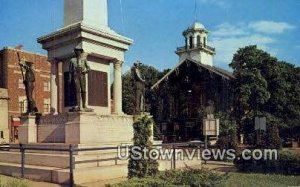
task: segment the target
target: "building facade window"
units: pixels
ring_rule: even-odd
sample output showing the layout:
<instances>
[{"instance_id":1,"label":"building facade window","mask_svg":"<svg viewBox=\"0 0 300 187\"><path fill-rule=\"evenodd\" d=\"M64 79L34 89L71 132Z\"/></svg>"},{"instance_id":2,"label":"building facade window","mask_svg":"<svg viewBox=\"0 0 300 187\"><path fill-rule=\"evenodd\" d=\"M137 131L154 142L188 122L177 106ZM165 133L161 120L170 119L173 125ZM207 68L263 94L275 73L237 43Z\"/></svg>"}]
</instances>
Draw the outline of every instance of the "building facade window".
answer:
<instances>
[{"instance_id":1,"label":"building facade window","mask_svg":"<svg viewBox=\"0 0 300 187\"><path fill-rule=\"evenodd\" d=\"M51 82L47 81L43 83L43 90L46 91L50 91L50 83Z\"/></svg>"},{"instance_id":2,"label":"building facade window","mask_svg":"<svg viewBox=\"0 0 300 187\"><path fill-rule=\"evenodd\" d=\"M50 99L44 99L44 103L43 108L44 113L50 113Z\"/></svg>"},{"instance_id":3,"label":"building facade window","mask_svg":"<svg viewBox=\"0 0 300 187\"><path fill-rule=\"evenodd\" d=\"M201 42L201 38L199 34L197 37L197 45L200 46Z\"/></svg>"},{"instance_id":4,"label":"building facade window","mask_svg":"<svg viewBox=\"0 0 300 187\"><path fill-rule=\"evenodd\" d=\"M28 103L26 97L24 96L20 97L19 98L19 112L22 113L26 113L27 111L27 107Z\"/></svg>"},{"instance_id":5,"label":"building facade window","mask_svg":"<svg viewBox=\"0 0 300 187\"><path fill-rule=\"evenodd\" d=\"M195 47L193 45L193 36L190 36L189 38L189 42L190 48L191 48Z\"/></svg>"},{"instance_id":6,"label":"building facade window","mask_svg":"<svg viewBox=\"0 0 300 187\"><path fill-rule=\"evenodd\" d=\"M21 89L25 89L25 86L23 82L23 79L19 79L18 82L18 88Z\"/></svg>"}]
</instances>

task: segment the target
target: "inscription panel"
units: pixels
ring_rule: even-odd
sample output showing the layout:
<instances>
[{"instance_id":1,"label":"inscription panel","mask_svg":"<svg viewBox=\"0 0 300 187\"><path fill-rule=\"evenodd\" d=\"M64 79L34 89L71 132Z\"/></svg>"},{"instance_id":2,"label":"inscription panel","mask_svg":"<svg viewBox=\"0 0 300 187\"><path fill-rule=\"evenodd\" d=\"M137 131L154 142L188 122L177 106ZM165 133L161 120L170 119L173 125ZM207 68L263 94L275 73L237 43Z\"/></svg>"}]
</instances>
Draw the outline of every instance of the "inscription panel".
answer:
<instances>
[{"instance_id":1,"label":"inscription panel","mask_svg":"<svg viewBox=\"0 0 300 187\"><path fill-rule=\"evenodd\" d=\"M107 107L108 105L108 81L107 79L108 77L106 72L91 70L88 75L88 105L92 106L96 106Z\"/></svg>"}]
</instances>

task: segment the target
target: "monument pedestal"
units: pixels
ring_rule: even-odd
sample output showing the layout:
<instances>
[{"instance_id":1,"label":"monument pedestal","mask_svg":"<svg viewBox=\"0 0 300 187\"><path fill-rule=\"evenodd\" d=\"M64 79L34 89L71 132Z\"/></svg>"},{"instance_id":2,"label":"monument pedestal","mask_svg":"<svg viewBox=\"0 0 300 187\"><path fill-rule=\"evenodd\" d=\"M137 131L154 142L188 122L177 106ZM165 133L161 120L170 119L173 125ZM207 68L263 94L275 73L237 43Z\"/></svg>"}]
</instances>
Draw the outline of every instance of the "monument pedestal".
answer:
<instances>
[{"instance_id":1,"label":"monument pedestal","mask_svg":"<svg viewBox=\"0 0 300 187\"><path fill-rule=\"evenodd\" d=\"M91 112L70 112L54 115L41 116L38 125L35 125L35 116L21 117L20 136L20 143L25 144L24 147L28 148L25 153L25 178L41 181L45 181L54 183L69 184L69 164L70 160L68 152L55 151L55 149L68 149L71 143L75 149L88 148L111 147L116 147L122 144L132 144L133 130L132 126L133 122L133 116L125 115L102 115ZM73 157L74 161L74 180L76 184L123 177L127 177L128 167L128 160L123 160L117 159L117 149L109 149L107 150L102 150L83 152L78 152L74 151ZM10 151L0 152L0 173L12 176L20 176L21 152L17 149L11 149ZM10 148L19 148L21 144L11 144ZM44 148L54 149L52 151L38 150Z\"/></svg>"},{"instance_id":2,"label":"monument pedestal","mask_svg":"<svg viewBox=\"0 0 300 187\"><path fill-rule=\"evenodd\" d=\"M102 115L91 112L69 112L60 114L44 116L40 118L40 125L38 125L38 143L55 143L78 144L87 144L102 146L110 145L131 144L133 135L133 130L132 126L133 122L133 117L129 115Z\"/></svg>"},{"instance_id":3,"label":"monument pedestal","mask_svg":"<svg viewBox=\"0 0 300 187\"><path fill-rule=\"evenodd\" d=\"M37 136L38 138L37 131L37 127L35 119L35 116L30 116L30 115L28 116L22 116L20 117L20 121L22 125L19 128L19 142L23 144L33 143L37 143Z\"/></svg>"}]
</instances>

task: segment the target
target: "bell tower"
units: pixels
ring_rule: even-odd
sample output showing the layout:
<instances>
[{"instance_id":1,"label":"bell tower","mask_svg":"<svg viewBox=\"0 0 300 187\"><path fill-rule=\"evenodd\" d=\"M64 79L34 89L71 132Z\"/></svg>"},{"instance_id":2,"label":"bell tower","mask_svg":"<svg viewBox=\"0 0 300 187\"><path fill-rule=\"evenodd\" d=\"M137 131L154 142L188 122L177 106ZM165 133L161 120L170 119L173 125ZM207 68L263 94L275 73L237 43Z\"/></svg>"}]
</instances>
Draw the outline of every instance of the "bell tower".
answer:
<instances>
[{"instance_id":1,"label":"bell tower","mask_svg":"<svg viewBox=\"0 0 300 187\"><path fill-rule=\"evenodd\" d=\"M181 47L178 47L175 53L179 56L179 60L180 62L186 58L190 58L194 60L203 64L213 66L213 57L215 54L215 49L212 47L208 46L208 32L206 28L201 23L197 22L194 23L194 24L189 27L184 31L183 30L183 35L185 38L185 46Z\"/></svg>"}]
</instances>

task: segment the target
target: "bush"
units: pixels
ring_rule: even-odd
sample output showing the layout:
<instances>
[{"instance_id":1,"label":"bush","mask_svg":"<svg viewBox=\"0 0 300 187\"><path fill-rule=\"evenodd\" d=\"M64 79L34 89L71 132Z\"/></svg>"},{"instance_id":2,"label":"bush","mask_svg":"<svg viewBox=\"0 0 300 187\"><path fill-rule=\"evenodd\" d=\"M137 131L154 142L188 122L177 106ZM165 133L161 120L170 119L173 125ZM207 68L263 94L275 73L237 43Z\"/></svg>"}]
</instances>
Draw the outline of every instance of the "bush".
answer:
<instances>
[{"instance_id":1,"label":"bush","mask_svg":"<svg viewBox=\"0 0 300 187\"><path fill-rule=\"evenodd\" d=\"M277 125L272 124L271 126L271 123L268 127L268 131L266 139L266 147L270 149L280 149L281 147L281 139L279 135L279 131Z\"/></svg>"},{"instance_id":2,"label":"bush","mask_svg":"<svg viewBox=\"0 0 300 187\"><path fill-rule=\"evenodd\" d=\"M145 156L143 151L141 152L142 158L138 160L137 159L133 159L133 157L137 157L139 155L134 155L132 151L131 150L129 151L130 157L128 164L128 178L137 177L143 177L149 175L151 176L156 174L158 171L158 163L156 160L152 160L149 156ZM143 115L138 118L133 124L134 132L133 142L134 146L139 146L142 148L147 148L149 151L152 147L152 143L150 139L152 135L152 130L151 126L155 122L153 122L152 118L146 115Z\"/></svg>"},{"instance_id":3,"label":"bush","mask_svg":"<svg viewBox=\"0 0 300 187\"><path fill-rule=\"evenodd\" d=\"M235 120L230 117L228 113L226 113L220 112L216 114L216 118L219 118L220 122L220 135L216 144L218 148L223 149L237 149L238 145L237 128L237 126Z\"/></svg>"},{"instance_id":4,"label":"bush","mask_svg":"<svg viewBox=\"0 0 300 187\"><path fill-rule=\"evenodd\" d=\"M240 155L239 158L241 159L235 159L234 162L235 166L237 167L239 171L249 172L268 173L272 173L290 175L299 175L300 173L300 157L297 155L289 151L280 151L278 155L278 159L276 160L264 160L266 159L255 160L252 158L248 160L244 160Z\"/></svg>"},{"instance_id":5,"label":"bush","mask_svg":"<svg viewBox=\"0 0 300 187\"><path fill-rule=\"evenodd\" d=\"M120 187L162 187L160 186L167 187L173 187L177 186L186 187L192 186L207 187L211 187L218 186L228 178L227 174L222 174L211 171L207 169L196 169L186 168L182 170L173 170L161 172L156 175L152 177L138 178L133 178L125 182L117 184L113 186Z\"/></svg>"}]
</instances>

